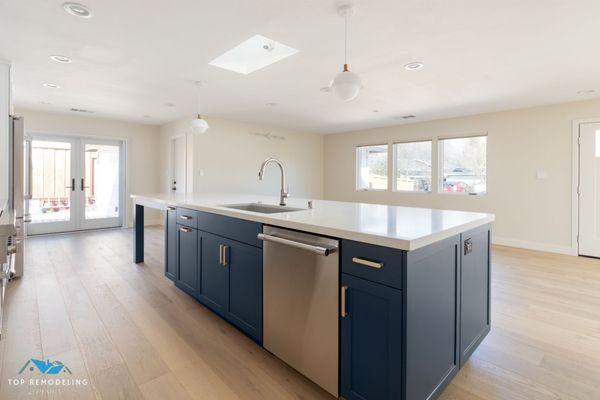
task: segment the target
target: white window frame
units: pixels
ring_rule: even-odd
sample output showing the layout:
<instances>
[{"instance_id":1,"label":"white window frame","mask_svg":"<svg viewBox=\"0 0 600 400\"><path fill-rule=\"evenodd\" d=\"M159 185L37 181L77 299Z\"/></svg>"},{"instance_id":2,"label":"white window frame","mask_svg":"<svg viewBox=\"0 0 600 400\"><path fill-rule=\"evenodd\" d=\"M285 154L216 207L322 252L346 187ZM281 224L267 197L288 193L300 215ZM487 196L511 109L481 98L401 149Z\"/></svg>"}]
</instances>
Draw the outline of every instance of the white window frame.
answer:
<instances>
[{"instance_id":1,"label":"white window frame","mask_svg":"<svg viewBox=\"0 0 600 400\"><path fill-rule=\"evenodd\" d=\"M488 158L489 136L487 132L483 133L478 133L463 135L437 137L437 162L438 166L437 171L437 180L436 184L437 188L437 193L442 195L461 196L473 196L478 197L487 195L489 191L489 183L488 176L489 178ZM443 189L444 165L443 158L443 146L442 142L445 140L477 138L475 137L486 137L486 149L485 153L486 175L486 191L479 193L455 192L445 192Z\"/></svg>"},{"instance_id":2,"label":"white window frame","mask_svg":"<svg viewBox=\"0 0 600 400\"><path fill-rule=\"evenodd\" d=\"M435 180L435 159L434 155L435 149L435 144L436 140L433 138L427 138L423 139L419 139L404 141L398 141L392 143L392 179L391 186L392 192L399 193L419 194L423 195L427 195L431 194L435 191L438 184ZM405 144L416 143L420 143L423 142L431 142L431 187L429 191L420 191L400 190L396 190L397 172L396 164L397 162L396 145Z\"/></svg>"},{"instance_id":3,"label":"white window frame","mask_svg":"<svg viewBox=\"0 0 600 400\"><path fill-rule=\"evenodd\" d=\"M374 144L361 144L355 146L355 191L360 192L380 192L389 191L390 185L390 143L376 143ZM359 154L359 149L365 147L374 147L377 146L386 146L387 150L387 162L386 166L387 172L387 187L384 189L378 189L362 188L360 187Z\"/></svg>"}]
</instances>

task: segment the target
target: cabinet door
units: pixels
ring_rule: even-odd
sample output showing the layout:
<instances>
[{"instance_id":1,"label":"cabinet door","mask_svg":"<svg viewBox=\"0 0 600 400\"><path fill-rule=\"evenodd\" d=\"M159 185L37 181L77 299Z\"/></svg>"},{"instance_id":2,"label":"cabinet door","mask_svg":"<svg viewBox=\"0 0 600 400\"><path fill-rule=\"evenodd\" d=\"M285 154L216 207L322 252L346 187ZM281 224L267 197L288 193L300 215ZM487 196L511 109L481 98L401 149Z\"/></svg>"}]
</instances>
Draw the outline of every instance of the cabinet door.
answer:
<instances>
[{"instance_id":1,"label":"cabinet door","mask_svg":"<svg viewBox=\"0 0 600 400\"><path fill-rule=\"evenodd\" d=\"M199 273L198 262L199 258L198 254L199 250L198 245L198 231L188 227L178 225L177 232L177 242L178 254L177 258L178 269L177 273L176 286L180 288L192 296L197 297L199 290Z\"/></svg>"},{"instance_id":2,"label":"cabinet door","mask_svg":"<svg viewBox=\"0 0 600 400\"><path fill-rule=\"evenodd\" d=\"M201 232L202 237L201 280L200 294L199 298L201 302L219 314L225 317L228 307L228 267L223 263L221 249L225 245L226 239L205 232Z\"/></svg>"},{"instance_id":3,"label":"cabinet door","mask_svg":"<svg viewBox=\"0 0 600 400\"><path fill-rule=\"evenodd\" d=\"M341 316L341 345L340 386L341 394L346 400L400 399L402 394L402 291L380 284L372 282L346 274L342 274L342 307L345 300L346 317Z\"/></svg>"},{"instance_id":4,"label":"cabinet door","mask_svg":"<svg viewBox=\"0 0 600 400\"><path fill-rule=\"evenodd\" d=\"M490 330L490 230L488 225L462 234L461 246L462 252L461 273L460 352L460 362L461 368Z\"/></svg>"},{"instance_id":5,"label":"cabinet door","mask_svg":"<svg viewBox=\"0 0 600 400\"><path fill-rule=\"evenodd\" d=\"M227 319L233 324L260 343L262 342L262 289L263 285L262 271L263 267L262 258L262 249L230 240L226 240L225 245L225 262L229 271L229 303Z\"/></svg>"},{"instance_id":6,"label":"cabinet door","mask_svg":"<svg viewBox=\"0 0 600 400\"><path fill-rule=\"evenodd\" d=\"M176 209L168 209L166 212L166 228L165 230L166 234L165 241L165 276L175 282L177 275L177 234Z\"/></svg>"}]
</instances>

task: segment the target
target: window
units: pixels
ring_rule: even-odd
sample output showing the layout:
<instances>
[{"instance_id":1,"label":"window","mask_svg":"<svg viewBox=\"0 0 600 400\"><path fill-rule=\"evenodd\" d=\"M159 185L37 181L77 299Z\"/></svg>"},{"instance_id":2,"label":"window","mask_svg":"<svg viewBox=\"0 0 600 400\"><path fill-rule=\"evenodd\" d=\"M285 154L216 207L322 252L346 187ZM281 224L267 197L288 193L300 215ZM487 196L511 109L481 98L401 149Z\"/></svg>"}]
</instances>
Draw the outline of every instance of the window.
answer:
<instances>
[{"instance_id":1,"label":"window","mask_svg":"<svg viewBox=\"0 0 600 400\"><path fill-rule=\"evenodd\" d=\"M442 192L452 193L479 194L486 192L486 158L487 136L447 139L439 140L440 152L441 169L440 180L440 188Z\"/></svg>"},{"instance_id":2,"label":"window","mask_svg":"<svg viewBox=\"0 0 600 400\"><path fill-rule=\"evenodd\" d=\"M365 146L357 147L356 155L357 159L357 190L387 190L388 186L387 178L388 178L387 168L388 152L388 145L374 145L372 146Z\"/></svg>"},{"instance_id":3,"label":"window","mask_svg":"<svg viewBox=\"0 0 600 400\"><path fill-rule=\"evenodd\" d=\"M422 142L402 143L394 144L394 190L398 191L427 192L431 192L432 150L432 141L420 141Z\"/></svg>"}]
</instances>

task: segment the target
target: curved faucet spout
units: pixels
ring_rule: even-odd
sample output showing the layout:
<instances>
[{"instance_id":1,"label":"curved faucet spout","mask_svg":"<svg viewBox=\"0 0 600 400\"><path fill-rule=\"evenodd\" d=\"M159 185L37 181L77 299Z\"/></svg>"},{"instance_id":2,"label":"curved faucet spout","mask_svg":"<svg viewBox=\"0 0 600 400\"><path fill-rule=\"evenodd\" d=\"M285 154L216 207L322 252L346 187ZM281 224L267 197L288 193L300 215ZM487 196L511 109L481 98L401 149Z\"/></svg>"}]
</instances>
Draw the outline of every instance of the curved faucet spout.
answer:
<instances>
[{"instance_id":1,"label":"curved faucet spout","mask_svg":"<svg viewBox=\"0 0 600 400\"><path fill-rule=\"evenodd\" d=\"M265 170L267 165L271 163L275 163L279 166L281 173L281 177L280 200L280 206L286 206L285 200L289 195L289 189L286 185L285 169L281 161L276 158L270 157L262 162L259 172L258 177L259 175L259 180L263 180Z\"/></svg>"}]
</instances>

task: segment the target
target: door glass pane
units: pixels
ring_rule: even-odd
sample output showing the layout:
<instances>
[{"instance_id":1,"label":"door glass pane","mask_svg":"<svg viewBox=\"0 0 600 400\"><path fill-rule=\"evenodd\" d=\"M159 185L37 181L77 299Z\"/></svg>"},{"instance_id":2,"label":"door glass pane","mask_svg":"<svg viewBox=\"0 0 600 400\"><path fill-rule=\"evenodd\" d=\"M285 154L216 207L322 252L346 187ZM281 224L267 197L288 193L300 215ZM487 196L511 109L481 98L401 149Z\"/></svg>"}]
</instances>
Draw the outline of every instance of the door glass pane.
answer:
<instances>
[{"instance_id":1,"label":"door glass pane","mask_svg":"<svg viewBox=\"0 0 600 400\"><path fill-rule=\"evenodd\" d=\"M71 167L71 143L39 140L33 140L31 144L32 178L32 197L29 203L29 207L32 223L70 221Z\"/></svg>"},{"instance_id":2,"label":"door glass pane","mask_svg":"<svg viewBox=\"0 0 600 400\"><path fill-rule=\"evenodd\" d=\"M85 169L84 193L85 215L85 219L114 218L119 217L119 203L120 195L119 191L120 187L119 183L120 179L119 165L120 155L120 146L116 145L85 144L85 159L84 157Z\"/></svg>"}]
</instances>

